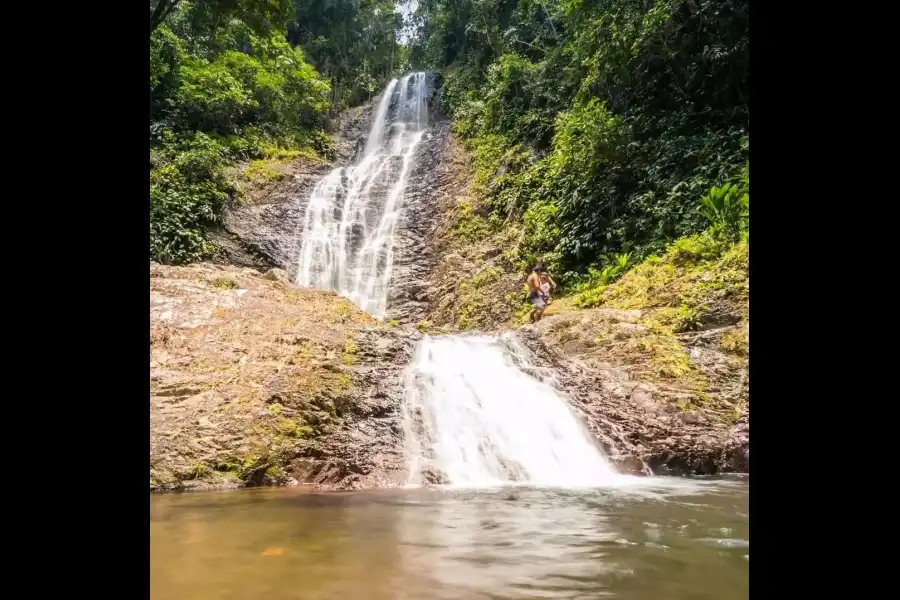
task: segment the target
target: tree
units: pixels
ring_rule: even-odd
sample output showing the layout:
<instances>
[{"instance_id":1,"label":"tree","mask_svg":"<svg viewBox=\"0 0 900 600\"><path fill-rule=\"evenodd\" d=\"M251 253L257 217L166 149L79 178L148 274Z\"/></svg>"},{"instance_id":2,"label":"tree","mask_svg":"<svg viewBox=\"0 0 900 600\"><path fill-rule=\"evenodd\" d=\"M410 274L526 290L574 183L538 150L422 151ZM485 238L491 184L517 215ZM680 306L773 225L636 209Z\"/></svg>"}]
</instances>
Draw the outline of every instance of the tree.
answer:
<instances>
[{"instance_id":1,"label":"tree","mask_svg":"<svg viewBox=\"0 0 900 600\"><path fill-rule=\"evenodd\" d=\"M155 8L151 3L150 16L150 25L149 34L152 34L155 29L171 14L178 4L179 0L156 0Z\"/></svg>"}]
</instances>

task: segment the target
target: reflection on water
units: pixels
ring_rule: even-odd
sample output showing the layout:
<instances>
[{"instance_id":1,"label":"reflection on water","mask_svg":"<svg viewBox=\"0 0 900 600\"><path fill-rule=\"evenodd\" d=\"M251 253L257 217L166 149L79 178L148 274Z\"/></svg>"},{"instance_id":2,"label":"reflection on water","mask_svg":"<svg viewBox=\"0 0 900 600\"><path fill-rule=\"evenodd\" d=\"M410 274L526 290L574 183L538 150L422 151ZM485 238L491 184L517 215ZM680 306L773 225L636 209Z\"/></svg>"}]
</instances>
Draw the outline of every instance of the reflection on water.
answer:
<instances>
[{"instance_id":1,"label":"reflection on water","mask_svg":"<svg viewBox=\"0 0 900 600\"><path fill-rule=\"evenodd\" d=\"M449 600L567 598L574 599L613 597L641 600L717 599L732 600L748 598L749 542L749 480L691 481L659 478L659 487L569 492L518 488L476 492L411 490L337 494L311 494L295 489L151 496L151 597L155 600L284 599Z\"/></svg>"}]
</instances>

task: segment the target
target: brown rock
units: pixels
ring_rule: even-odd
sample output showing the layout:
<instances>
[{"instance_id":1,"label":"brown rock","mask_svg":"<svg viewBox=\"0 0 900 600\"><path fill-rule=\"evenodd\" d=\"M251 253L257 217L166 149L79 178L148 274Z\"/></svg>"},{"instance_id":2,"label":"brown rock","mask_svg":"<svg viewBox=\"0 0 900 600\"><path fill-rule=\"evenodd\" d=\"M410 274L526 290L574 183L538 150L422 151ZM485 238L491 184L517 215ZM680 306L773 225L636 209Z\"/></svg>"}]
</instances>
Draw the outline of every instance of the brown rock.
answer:
<instances>
[{"instance_id":1,"label":"brown rock","mask_svg":"<svg viewBox=\"0 0 900 600\"><path fill-rule=\"evenodd\" d=\"M277 268L271 268L262 276L269 280L276 281L280 281L286 283L290 282L289 278L287 274L283 269Z\"/></svg>"},{"instance_id":2,"label":"brown rock","mask_svg":"<svg viewBox=\"0 0 900 600\"><path fill-rule=\"evenodd\" d=\"M299 482L350 488L377 485L397 485L405 479L399 420L399 371L408 358L417 331L374 325L373 319L339 296L295 288L276 272L265 277L253 270L201 264L190 267L151 266L150 427L151 488L159 490L213 488L287 483L291 474ZM358 348L354 354L345 352L349 339ZM238 297L236 289L248 290Z\"/></svg>"}]
</instances>

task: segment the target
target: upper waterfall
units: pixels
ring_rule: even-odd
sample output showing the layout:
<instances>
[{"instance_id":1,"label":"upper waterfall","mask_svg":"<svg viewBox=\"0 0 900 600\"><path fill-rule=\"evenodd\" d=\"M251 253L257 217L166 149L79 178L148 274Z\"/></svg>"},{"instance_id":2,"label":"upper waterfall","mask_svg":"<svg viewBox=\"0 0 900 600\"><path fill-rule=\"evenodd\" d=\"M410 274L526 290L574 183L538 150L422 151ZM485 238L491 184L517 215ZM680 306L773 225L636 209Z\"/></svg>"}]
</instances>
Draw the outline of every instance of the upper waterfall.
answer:
<instances>
[{"instance_id":1,"label":"upper waterfall","mask_svg":"<svg viewBox=\"0 0 900 600\"><path fill-rule=\"evenodd\" d=\"M428 127L427 78L425 72L417 72L391 81L384 90L372 120L364 150L354 166L335 169L318 183L310 196L304 219L300 255L296 278L299 285L337 291L377 318L384 318L392 273L395 230L403 208L404 195L416 148Z\"/></svg>"}]
</instances>

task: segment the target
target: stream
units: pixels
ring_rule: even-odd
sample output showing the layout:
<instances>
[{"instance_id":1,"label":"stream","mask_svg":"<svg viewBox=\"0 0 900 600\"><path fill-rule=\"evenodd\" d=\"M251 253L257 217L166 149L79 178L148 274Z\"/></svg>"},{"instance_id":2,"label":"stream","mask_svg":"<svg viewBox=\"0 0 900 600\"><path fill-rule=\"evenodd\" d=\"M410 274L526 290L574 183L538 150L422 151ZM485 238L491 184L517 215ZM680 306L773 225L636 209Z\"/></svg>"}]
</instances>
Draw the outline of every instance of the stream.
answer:
<instances>
[{"instance_id":1,"label":"stream","mask_svg":"<svg viewBox=\"0 0 900 600\"><path fill-rule=\"evenodd\" d=\"M410 489L328 494L311 493L301 488L272 489L152 496L150 505L151 597L156 600L296 599L449 600L566 598L573 599L619 598L633 600L744 600L749 594L749 476L713 480L654 478L652 485L579 491L517 487L475 491Z\"/></svg>"}]
</instances>

